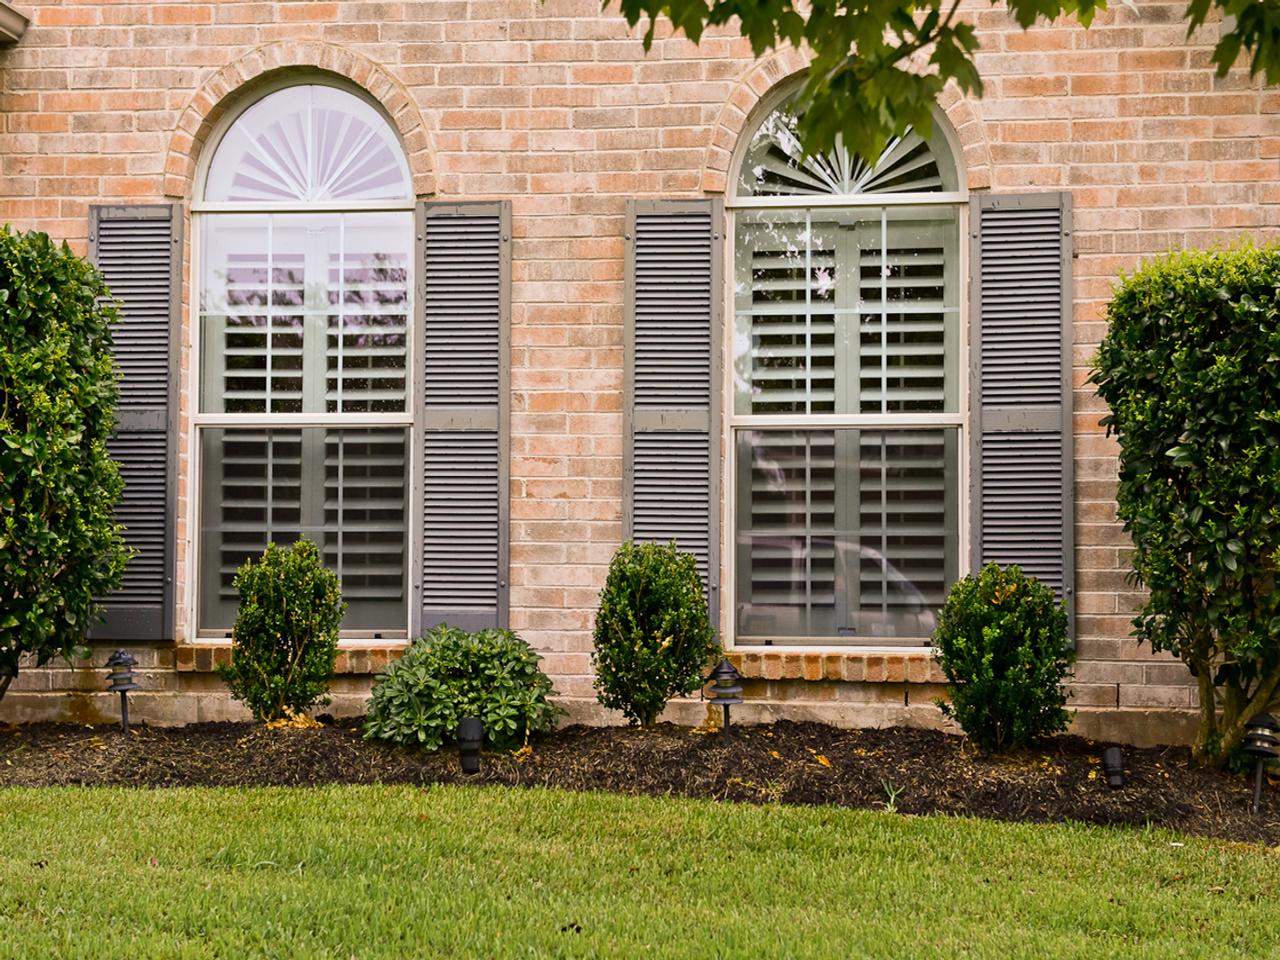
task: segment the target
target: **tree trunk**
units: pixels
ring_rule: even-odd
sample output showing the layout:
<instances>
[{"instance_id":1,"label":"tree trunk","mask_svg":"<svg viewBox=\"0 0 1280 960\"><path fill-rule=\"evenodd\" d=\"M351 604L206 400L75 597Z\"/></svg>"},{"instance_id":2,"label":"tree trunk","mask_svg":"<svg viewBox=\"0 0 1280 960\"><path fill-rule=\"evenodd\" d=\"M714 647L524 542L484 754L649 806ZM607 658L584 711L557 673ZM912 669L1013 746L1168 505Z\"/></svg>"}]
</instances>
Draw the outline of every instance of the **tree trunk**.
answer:
<instances>
[{"instance_id":1,"label":"tree trunk","mask_svg":"<svg viewBox=\"0 0 1280 960\"><path fill-rule=\"evenodd\" d=\"M7 690L14 677L12 674L8 674L0 677L0 701L2 701Z\"/></svg>"}]
</instances>

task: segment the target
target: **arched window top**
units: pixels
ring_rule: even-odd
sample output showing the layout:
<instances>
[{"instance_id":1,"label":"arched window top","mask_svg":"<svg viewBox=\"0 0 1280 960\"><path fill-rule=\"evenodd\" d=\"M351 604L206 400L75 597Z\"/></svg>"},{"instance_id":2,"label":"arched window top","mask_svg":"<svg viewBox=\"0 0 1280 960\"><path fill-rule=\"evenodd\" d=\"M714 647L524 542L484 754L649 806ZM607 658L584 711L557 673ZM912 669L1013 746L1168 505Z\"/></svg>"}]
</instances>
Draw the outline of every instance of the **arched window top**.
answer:
<instances>
[{"instance_id":1,"label":"arched window top","mask_svg":"<svg viewBox=\"0 0 1280 960\"><path fill-rule=\"evenodd\" d=\"M408 166L394 130L374 106L349 91L322 84L295 85L272 93L250 106L232 123L219 143L210 166L205 187L205 200L215 202L314 203L412 200L414 196Z\"/></svg>"},{"instance_id":2,"label":"arched window top","mask_svg":"<svg viewBox=\"0 0 1280 960\"><path fill-rule=\"evenodd\" d=\"M912 194L957 191L958 175L950 153L940 132L927 140L911 128L889 142L876 163L870 165L844 149L838 139L835 148L822 155L805 157L796 134L799 115L791 110L789 100L768 114L752 135L739 169L736 186L737 197L832 197L877 194Z\"/></svg>"}]
</instances>

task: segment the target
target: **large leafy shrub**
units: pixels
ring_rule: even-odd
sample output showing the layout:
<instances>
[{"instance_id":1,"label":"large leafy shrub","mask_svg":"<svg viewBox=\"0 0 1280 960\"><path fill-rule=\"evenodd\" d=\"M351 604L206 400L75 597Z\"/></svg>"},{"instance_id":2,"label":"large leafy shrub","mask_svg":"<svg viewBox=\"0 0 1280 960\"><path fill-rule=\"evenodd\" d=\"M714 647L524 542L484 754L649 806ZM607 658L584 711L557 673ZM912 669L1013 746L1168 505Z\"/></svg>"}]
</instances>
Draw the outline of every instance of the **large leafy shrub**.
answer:
<instances>
[{"instance_id":1,"label":"large leafy shrub","mask_svg":"<svg viewBox=\"0 0 1280 960\"><path fill-rule=\"evenodd\" d=\"M611 562L595 622L593 664L599 701L608 708L620 710L633 724L652 725L673 695L693 693L705 683L703 671L719 652L709 620L708 608L694 556L679 551L675 544L627 543L617 551Z\"/></svg>"},{"instance_id":2,"label":"large leafy shrub","mask_svg":"<svg viewBox=\"0 0 1280 960\"><path fill-rule=\"evenodd\" d=\"M286 549L270 543L259 561L248 560L237 572L233 583L240 595L238 614L233 629L232 657L230 665L220 665L219 672L235 698L244 702L258 721L280 720L301 714L317 703L329 703L327 694L336 659L340 624L345 612L336 574L322 566L316 544L303 538Z\"/></svg>"},{"instance_id":3,"label":"large leafy shrub","mask_svg":"<svg viewBox=\"0 0 1280 960\"><path fill-rule=\"evenodd\" d=\"M488 744L501 749L522 745L533 735L551 731L561 710L547 699L556 694L548 677L539 669L540 656L513 632L502 629L487 629L472 633L444 625L433 628L412 644L400 659L392 662L374 684L367 712L365 737L384 739L405 745L419 745L431 751L455 739L459 719L477 715L483 722Z\"/></svg>"},{"instance_id":4,"label":"large leafy shrub","mask_svg":"<svg viewBox=\"0 0 1280 960\"><path fill-rule=\"evenodd\" d=\"M966 576L954 585L942 609L934 636L936 657L948 680L947 694L950 702L938 701L945 715L955 718L968 737L988 752L1020 747L1034 738L1062 731L1067 727L1066 692L1061 685L1073 659L1067 636L1067 611L1049 587L1023 574L1017 566L1004 569L989 563L976 575Z\"/></svg>"},{"instance_id":5,"label":"large leafy shrub","mask_svg":"<svg viewBox=\"0 0 1280 960\"><path fill-rule=\"evenodd\" d=\"M111 324L117 314L101 275L82 259L41 233L16 234L6 226L0 232L0 586L0 698L17 674L21 658L29 653L38 665L58 656L70 659L99 615L96 600L118 587L129 555L112 512L123 488L118 469L108 455L106 443L113 430L117 385L111 350Z\"/></svg>"},{"instance_id":6,"label":"large leafy shrub","mask_svg":"<svg viewBox=\"0 0 1280 960\"><path fill-rule=\"evenodd\" d=\"M1119 284L1108 308L1109 330L1098 352L1092 381L1111 410L1101 421L1119 442L1118 514L1133 540L1134 577L1149 593L1133 623L1138 640L1183 659L1199 683L1201 717L1194 752L1203 761L1222 761L1239 744L1247 721L1276 700L1280 681L1280 594L1275 577L1280 559L1280 247L1180 253L1147 264Z\"/></svg>"}]
</instances>

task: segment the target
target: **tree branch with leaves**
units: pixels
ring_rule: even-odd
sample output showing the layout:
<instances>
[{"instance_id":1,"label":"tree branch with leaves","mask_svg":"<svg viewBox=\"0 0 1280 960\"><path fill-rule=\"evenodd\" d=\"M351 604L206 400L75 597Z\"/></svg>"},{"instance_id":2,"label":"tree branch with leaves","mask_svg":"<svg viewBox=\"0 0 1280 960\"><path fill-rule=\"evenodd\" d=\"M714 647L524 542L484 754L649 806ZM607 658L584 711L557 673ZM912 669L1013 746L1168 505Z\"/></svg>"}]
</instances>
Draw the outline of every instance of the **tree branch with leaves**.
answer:
<instances>
[{"instance_id":1,"label":"tree branch with leaves","mask_svg":"<svg viewBox=\"0 0 1280 960\"><path fill-rule=\"evenodd\" d=\"M945 85L953 80L964 94L980 98L984 87L973 57L981 49L978 34L961 13L958 0L620 0L620 10L632 26L646 22L645 47L650 49L659 17L669 18L675 31L698 43L706 29L736 22L758 56L786 43L812 53L809 75L794 107L800 116L798 135L808 154L815 155L831 150L839 137L844 147L868 161L878 157L888 142L911 126L927 137L932 125L932 109ZM1227 74L1244 52L1249 55L1251 76L1264 75L1268 84L1280 81L1280 0L1192 0L1186 12L1189 36L1217 10L1233 21L1218 40L1213 56L1219 77ZM1074 17L1085 28L1107 4L1101 0L1004 0L1004 5L1022 29L1063 17Z\"/></svg>"}]
</instances>

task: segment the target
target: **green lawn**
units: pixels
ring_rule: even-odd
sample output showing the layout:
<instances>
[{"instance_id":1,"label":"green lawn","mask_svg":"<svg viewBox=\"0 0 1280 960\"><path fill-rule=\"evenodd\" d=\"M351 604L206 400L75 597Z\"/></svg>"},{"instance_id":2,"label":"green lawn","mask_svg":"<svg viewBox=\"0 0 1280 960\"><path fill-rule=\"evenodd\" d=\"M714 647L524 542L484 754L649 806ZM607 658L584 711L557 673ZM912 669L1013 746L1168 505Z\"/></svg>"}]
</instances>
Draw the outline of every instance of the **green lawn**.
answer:
<instances>
[{"instance_id":1,"label":"green lawn","mask_svg":"<svg viewBox=\"0 0 1280 960\"><path fill-rule=\"evenodd\" d=\"M310 790L0 790L0 957L55 958L561 956L642 957L1055 957L1280 957L1280 852L1149 832L1017 825L836 810L722 805L703 802L497 789L341 787Z\"/></svg>"}]
</instances>

